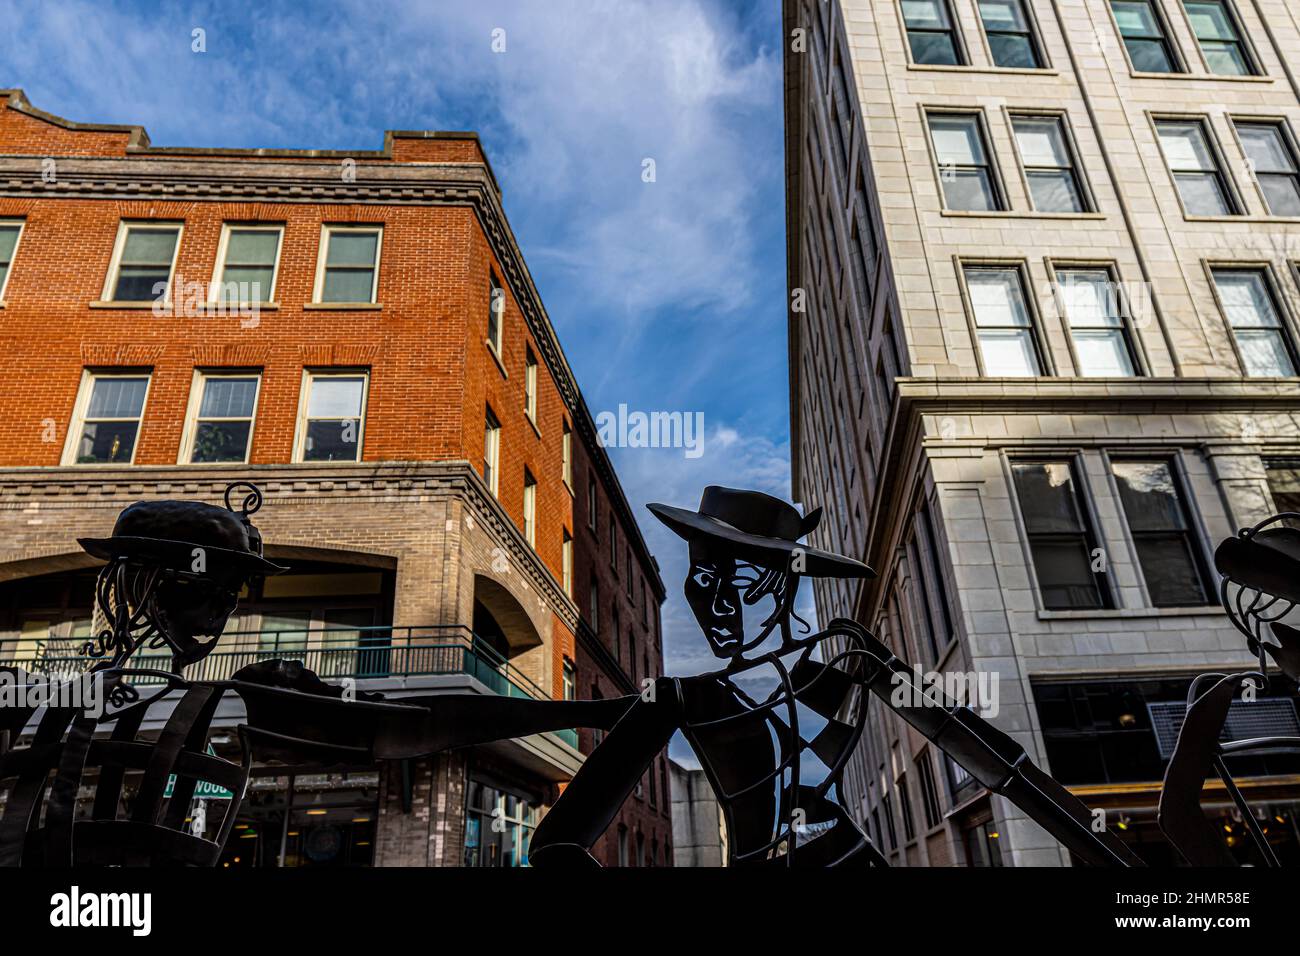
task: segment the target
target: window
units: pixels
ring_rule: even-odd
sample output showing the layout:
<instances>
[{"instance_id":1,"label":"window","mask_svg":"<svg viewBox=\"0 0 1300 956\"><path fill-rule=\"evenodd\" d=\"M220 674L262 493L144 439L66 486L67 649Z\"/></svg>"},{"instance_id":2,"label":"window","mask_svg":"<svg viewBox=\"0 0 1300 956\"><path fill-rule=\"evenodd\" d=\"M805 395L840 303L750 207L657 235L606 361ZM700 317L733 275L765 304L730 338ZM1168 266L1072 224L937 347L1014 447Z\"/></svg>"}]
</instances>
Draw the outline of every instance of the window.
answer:
<instances>
[{"instance_id":1,"label":"window","mask_svg":"<svg viewBox=\"0 0 1300 956\"><path fill-rule=\"evenodd\" d=\"M1207 576L1193 532L1187 503L1171 461L1116 460L1112 462L1112 469L1152 605L1156 607L1200 606L1210 603Z\"/></svg>"},{"instance_id":2,"label":"window","mask_svg":"<svg viewBox=\"0 0 1300 956\"><path fill-rule=\"evenodd\" d=\"M946 209L958 211L990 211L1003 209L1001 199L994 185L979 114L942 112L927 114Z\"/></svg>"},{"instance_id":3,"label":"window","mask_svg":"<svg viewBox=\"0 0 1300 956\"><path fill-rule=\"evenodd\" d=\"M915 837L915 825L907 782L907 774L901 774L898 779L897 786L905 843L910 843Z\"/></svg>"},{"instance_id":4,"label":"window","mask_svg":"<svg viewBox=\"0 0 1300 956\"><path fill-rule=\"evenodd\" d=\"M922 65L963 65L965 61L958 39L947 0L902 0L902 10L913 61Z\"/></svg>"},{"instance_id":5,"label":"window","mask_svg":"<svg viewBox=\"0 0 1300 956\"><path fill-rule=\"evenodd\" d=\"M1133 69L1138 72L1159 73L1181 72L1168 39L1168 32L1160 14L1153 6L1151 0L1111 0L1111 7Z\"/></svg>"},{"instance_id":6,"label":"window","mask_svg":"<svg viewBox=\"0 0 1300 956\"><path fill-rule=\"evenodd\" d=\"M995 65L1006 68L1042 68L1043 60L1023 0L979 0L978 7Z\"/></svg>"},{"instance_id":7,"label":"window","mask_svg":"<svg viewBox=\"0 0 1300 956\"><path fill-rule=\"evenodd\" d=\"M523 505L524 525L524 535L529 545L535 548L536 544L536 525L537 521L536 506L537 483L530 471L525 467L524 472Z\"/></svg>"},{"instance_id":8,"label":"window","mask_svg":"<svg viewBox=\"0 0 1300 956\"><path fill-rule=\"evenodd\" d=\"M614 514L611 512L609 524L609 558L611 567L617 574L618 568L617 558L618 554L617 541L617 523Z\"/></svg>"},{"instance_id":9,"label":"window","mask_svg":"<svg viewBox=\"0 0 1300 956\"><path fill-rule=\"evenodd\" d=\"M598 632L599 628L599 584L594 574L590 579L589 584L589 618L593 631Z\"/></svg>"},{"instance_id":10,"label":"window","mask_svg":"<svg viewBox=\"0 0 1300 956\"><path fill-rule=\"evenodd\" d=\"M1134 376L1136 367L1126 321L1122 313L1117 284L1109 270L1102 268L1062 269L1056 272L1056 288L1074 347L1078 374L1087 377L1109 376L1114 377Z\"/></svg>"},{"instance_id":11,"label":"window","mask_svg":"<svg viewBox=\"0 0 1300 956\"><path fill-rule=\"evenodd\" d=\"M625 548L625 566L626 570L625 583L625 591L626 597L630 600L633 598L634 588L632 557L630 545Z\"/></svg>"},{"instance_id":12,"label":"window","mask_svg":"<svg viewBox=\"0 0 1300 956\"><path fill-rule=\"evenodd\" d=\"M1206 63L1211 73L1222 75L1255 75L1259 72L1243 41L1243 34L1235 14L1227 0L1184 0L1184 6Z\"/></svg>"},{"instance_id":13,"label":"window","mask_svg":"<svg viewBox=\"0 0 1300 956\"><path fill-rule=\"evenodd\" d=\"M573 663L567 658L564 658L562 666L562 700L575 700L575 671Z\"/></svg>"},{"instance_id":14,"label":"window","mask_svg":"<svg viewBox=\"0 0 1300 956\"><path fill-rule=\"evenodd\" d=\"M617 852L618 866L625 867L629 866L628 833L626 825L620 824L618 828L618 848Z\"/></svg>"},{"instance_id":15,"label":"window","mask_svg":"<svg viewBox=\"0 0 1300 956\"><path fill-rule=\"evenodd\" d=\"M195 392L191 402L191 415L187 428L188 440L186 460L193 463L247 462L249 453L260 378L259 374L217 373L196 373Z\"/></svg>"},{"instance_id":16,"label":"window","mask_svg":"<svg viewBox=\"0 0 1300 956\"><path fill-rule=\"evenodd\" d=\"M1297 373L1294 353L1265 273L1262 269L1213 269L1213 276L1225 317L1232 330L1246 375L1250 377L1274 377L1293 376Z\"/></svg>"},{"instance_id":17,"label":"window","mask_svg":"<svg viewBox=\"0 0 1300 956\"><path fill-rule=\"evenodd\" d=\"M18 242L23 226L22 221L6 221L0 220L0 302L3 302L4 295L13 260L15 256Z\"/></svg>"},{"instance_id":18,"label":"window","mask_svg":"<svg viewBox=\"0 0 1300 956\"><path fill-rule=\"evenodd\" d=\"M314 302L344 304L373 304L376 299L382 227L324 226L322 230L322 243L323 251L317 276Z\"/></svg>"},{"instance_id":19,"label":"window","mask_svg":"<svg viewBox=\"0 0 1300 956\"><path fill-rule=\"evenodd\" d=\"M562 479L567 488L572 492L573 486L572 463L572 432L567 420L563 425L561 450L562 454Z\"/></svg>"},{"instance_id":20,"label":"window","mask_svg":"<svg viewBox=\"0 0 1300 956\"><path fill-rule=\"evenodd\" d=\"M591 531L596 532L598 527L598 497L596 480L593 476L589 481L588 490L588 524Z\"/></svg>"},{"instance_id":21,"label":"window","mask_svg":"<svg viewBox=\"0 0 1300 956\"><path fill-rule=\"evenodd\" d=\"M1069 141L1066 135L1062 117L1021 115L1011 117L1017 146L1028 184L1031 201L1035 210L1043 212L1087 212L1088 208Z\"/></svg>"},{"instance_id":22,"label":"window","mask_svg":"<svg viewBox=\"0 0 1300 956\"><path fill-rule=\"evenodd\" d=\"M636 650L635 637L633 632L630 629L627 636L627 667L629 676L634 684L637 682L636 658Z\"/></svg>"},{"instance_id":23,"label":"window","mask_svg":"<svg viewBox=\"0 0 1300 956\"><path fill-rule=\"evenodd\" d=\"M1266 206L1270 215L1300 217L1300 181L1295 153L1290 139L1280 122L1237 122L1235 125L1251 170L1263 194Z\"/></svg>"},{"instance_id":24,"label":"window","mask_svg":"<svg viewBox=\"0 0 1300 956\"><path fill-rule=\"evenodd\" d=\"M83 380L77 415L69 436L74 442L68 464L128 464L133 461L150 379L149 374L108 374L88 373Z\"/></svg>"},{"instance_id":25,"label":"window","mask_svg":"<svg viewBox=\"0 0 1300 956\"><path fill-rule=\"evenodd\" d=\"M562 584L565 594L572 597L573 553L573 543L571 535L565 529L562 540Z\"/></svg>"},{"instance_id":26,"label":"window","mask_svg":"<svg viewBox=\"0 0 1300 956\"><path fill-rule=\"evenodd\" d=\"M927 502L916 511L911 552L919 582L917 597L922 604L922 615L927 627L927 639L930 663L937 665L943 652L951 642L955 633L940 551Z\"/></svg>"},{"instance_id":27,"label":"window","mask_svg":"<svg viewBox=\"0 0 1300 956\"><path fill-rule=\"evenodd\" d=\"M466 797L466 824L464 848L464 859L466 867L527 867L531 838L542 816L541 807L508 791L498 789L470 777Z\"/></svg>"},{"instance_id":28,"label":"window","mask_svg":"<svg viewBox=\"0 0 1300 956\"><path fill-rule=\"evenodd\" d=\"M150 302L168 297L181 229L180 224L149 224L124 222L120 226L112 265L104 299L120 302Z\"/></svg>"},{"instance_id":29,"label":"window","mask_svg":"<svg viewBox=\"0 0 1300 956\"><path fill-rule=\"evenodd\" d=\"M1287 512L1300 514L1300 458L1264 459L1264 465L1267 484L1273 500L1273 513ZM1300 519L1289 519L1286 523L1293 527L1300 525Z\"/></svg>"},{"instance_id":30,"label":"window","mask_svg":"<svg viewBox=\"0 0 1300 956\"><path fill-rule=\"evenodd\" d=\"M305 409L304 419L299 428L299 448L295 461L360 461L363 443L364 415L368 375L363 372L334 373L308 372L304 379L304 395L300 407Z\"/></svg>"},{"instance_id":31,"label":"window","mask_svg":"<svg viewBox=\"0 0 1300 956\"><path fill-rule=\"evenodd\" d=\"M537 360L530 347L526 347L525 377L525 411L532 424L537 425L537 390L538 368Z\"/></svg>"},{"instance_id":32,"label":"window","mask_svg":"<svg viewBox=\"0 0 1300 956\"><path fill-rule=\"evenodd\" d=\"M499 357L502 350L502 331L505 308L505 293L495 271L490 271L490 290L487 335L487 342Z\"/></svg>"},{"instance_id":33,"label":"window","mask_svg":"<svg viewBox=\"0 0 1300 956\"><path fill-rule=\"evenodd\" d=\"M890 851L897 850L898 844L891 798L887 792L882 798L881 807L883 817L885 821Z\"/></svg>"},{"instance_id":34,"label":"window","mask_svg":"<svg viewBox=\"0 0 1300 956\"><path fill-rule=\"evenodd\" d=\"M991 819L969 827L963 834L968 866L977 868L990 867L1002 867L1003 863L999 846L1000 835Z\"/></svg>"},{"instance_id":35,"label":"window","mask_svg":"<svg viewBox=\"0 0 1300 956\"><path fill-rule=\"evenodd\" d=\"M501 425L489 406L486 410L485 420L484 465L483 475L485 483L490 491L495 497L498 493L499 472L500 433Z\"/></svg>"},{"instance_id":36,"label":"window","mask_svg":"<svg viewBox=\"0 0 1300 956\"><path fill-rule=\"evenodd\" d=\"M274 298L275 283L283 232L282 226L261 226L224 224L218 256L218 268L210 298L215 301L242 304L271 302Z\"/></svg>"},{"instance_id":37,"label":"window","mask_svg":"<svg viewBox=\"0 0 1300 956\"><path fill-rule=\"evenodd\" d=\"M922 752L916 759L916 765L921 782L922 798L927 830L933 829L939 825L942 819L940 805L933 775L933 771L927 750Z\"/></svg>"},{"instance_id":38,"label":"window","mask_svg":"<svg viewBox=\"0 0 1300 956\"><path fill-rule=\"evenodd\" d=\"M1204 216L1233 215L1237 212L1215 154L1210 145L1204 123L1199 120L1161 120L1156 123L1162 149L1170 172L1174 179L1187 214Z\"/></svg>"},{"instance_id":39,"label":"window","mask_svg":"<svg viewBox=\"0 0 1300 956\"><path fill-rule=\"evenodd\" d=\"M967 267L964 272L971 303L985 376L1036 376L1042 374L1029 311L1025 297L1021 272L1017 267Z\"/></svg>"},{"instance_id":40,"label":"window","mask_svg":"<svg viewBox=\"0 0 1300 956\"><path fill-rule=\"evenodd\" d=\"M1070 461L1018 461L1012 463L1012 473L1044 608L1051 610L1096 609L1108 606L1110 593L1104 581L1104 563L1095 561L1096 543L1090 522L1077 492L1075 469Z\"/></svg>"}]
</instances>

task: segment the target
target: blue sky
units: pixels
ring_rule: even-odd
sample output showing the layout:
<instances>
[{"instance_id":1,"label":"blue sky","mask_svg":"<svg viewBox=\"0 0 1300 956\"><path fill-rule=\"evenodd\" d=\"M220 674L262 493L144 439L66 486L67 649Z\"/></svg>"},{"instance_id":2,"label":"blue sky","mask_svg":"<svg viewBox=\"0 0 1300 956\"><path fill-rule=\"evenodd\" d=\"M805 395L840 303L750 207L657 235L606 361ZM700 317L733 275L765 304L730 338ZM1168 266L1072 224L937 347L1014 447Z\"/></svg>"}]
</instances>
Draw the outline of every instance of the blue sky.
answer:
<instances>
[{"instance_id":1,"label":"blue sky","mask_svg":"<svg viewBox=\"0 0 1300 956\"><path fill-rule=\"evenodd\" d=\"M333 4L224 2L167 5L88 2L35 3L9 3L0 44L0 86L22 86L35 106L77 121L143 124L156 145L378 149L385 129L478 130L503 188L506 211L593 413L627 404L630 409L704 412L707 438L701 458L687 459L680 449L613 449L615 461L671 595L664 616L667 672L685 675L712 664L680 598L685 548L643 510L649 499L692 505L709 482L756 488L789 498L785 316L783 173L779 4L691 0L550 0L519 4L492 0L368 0ZM645 158L655 159L656 182L641 181ZM205 32L206 53L191 51L194 29ZM493 30L504 30L505 53L493 52Z\"/></svg>"}]
</instances>

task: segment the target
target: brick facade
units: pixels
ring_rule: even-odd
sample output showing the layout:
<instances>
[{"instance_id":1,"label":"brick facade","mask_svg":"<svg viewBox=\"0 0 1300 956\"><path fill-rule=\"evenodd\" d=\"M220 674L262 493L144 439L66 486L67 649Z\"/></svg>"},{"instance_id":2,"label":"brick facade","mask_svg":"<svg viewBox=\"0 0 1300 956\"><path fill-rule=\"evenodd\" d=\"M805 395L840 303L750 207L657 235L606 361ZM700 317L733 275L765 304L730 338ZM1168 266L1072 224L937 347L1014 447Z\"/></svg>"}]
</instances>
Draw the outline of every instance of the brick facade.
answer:
<instances>
[{"instance_id":1,"label":"brick facade","mask_svg":"<svg viewBox=\"0 0 1300 956\"><path fill-rule=\"evenodd\" d=\"M0 307L0 329L13 373L0 381L0 519L5 536L0 582L88 565L72 538L107 531L120 507L145 496L217 499L227 480L256 480L268 498L259 519L269 555L291 560L337 560L393 569L396 580L390 624L472 626L475 599L489 589L530 637L511 663L553 697L561 697L566 660L578 671L577 694L631 692L630 679L591 659L578 635L581 605L564 593L562 540L574 538L574 582L583 582L596 561L583 531L585 496L576 501L562 476L562 435L572 432L575 483L599 482L605 542L612 516L624 570L641 584L625 618L639 622L637 651L656 675L662 666L657 614L664 590L501 208L500 191L476 135L389 131L381 151L212 150L153 147L141 128L75 124L32 108L20 91L0 91L0 221L20 222L22 231ZM283 228L273 299L249 316L186 314L182 284L212 282L224 223L277 225ZM115 370L149 373L149 387L131 464L65 466L83 374ZM247 465L197 465L186 462L183 438L196 370L256 370L260 383ZM455 863L463 840L465 762L449 757L421 763L415 773L416 819L395 822L376 848L379 863ZM306 370L364 370L368 376L359 462L293 462ZM101 301L122 221L182 223L172 282L178 314L158 316L148 307ZM383 226L374 305L321 305L313 302L324 225ZM483 484L486 410L501 423L496 495ZM492 274L505 288L500 355L487 344ZM524 539L525 471L536 480L535 545ZM535 421L524 410L527 355L537 363ZM434 844L425 853L395 835L423 827Z\"/></svg>"}]
</instances>

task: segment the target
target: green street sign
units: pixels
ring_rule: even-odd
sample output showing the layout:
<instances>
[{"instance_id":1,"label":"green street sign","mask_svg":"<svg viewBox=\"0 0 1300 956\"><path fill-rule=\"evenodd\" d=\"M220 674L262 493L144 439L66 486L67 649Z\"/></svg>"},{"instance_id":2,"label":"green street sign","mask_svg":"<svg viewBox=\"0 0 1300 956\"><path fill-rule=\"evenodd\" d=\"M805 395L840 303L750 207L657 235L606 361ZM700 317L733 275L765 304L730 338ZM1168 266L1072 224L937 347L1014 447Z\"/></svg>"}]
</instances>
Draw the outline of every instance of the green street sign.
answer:
<instances>
[{"instance_id":1,"label":"green street sign","mask_svg":"<svg viewBox=\"0 0 1300 956\"><path fill-rule=\"evenodd\" d=\"M193 796L194 799L224 800L233 800L233 795L229 790L207 781L199 780L196 785ZM165 789L164 798L172 798L177 775L172 774L169 778ZM206 751L209 756L217 756L210 742Z\"/></svg>"}]
</instances>

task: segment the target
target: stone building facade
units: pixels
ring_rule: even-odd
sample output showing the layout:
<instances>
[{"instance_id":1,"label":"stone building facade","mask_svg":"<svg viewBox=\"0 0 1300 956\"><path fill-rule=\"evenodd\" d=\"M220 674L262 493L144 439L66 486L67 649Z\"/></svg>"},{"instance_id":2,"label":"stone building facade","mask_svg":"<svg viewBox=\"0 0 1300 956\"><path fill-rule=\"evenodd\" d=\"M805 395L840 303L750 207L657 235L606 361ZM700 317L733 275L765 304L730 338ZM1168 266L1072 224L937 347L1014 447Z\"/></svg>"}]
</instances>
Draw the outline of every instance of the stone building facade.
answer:
<instances>
[{"instance_id":1,"label":"stone building facade","mask_svg":"<svg viewBox=\"0 0 1300 956\"><path fill-rule=\"evenodd\" d=\"M1158 785L1191 676L1251 661L1219 605L1211 552L1217 541L1300 501L1300 187L1296 132L1300 130L1300 15L1285 0L787 0L784 7L791 397L795 496L827 511L814 543L864 558L880 575L864 584L818 583L818 617L855 616L921 670L983 678L996 689L994 722L1108 820L1152 863L1174 862L1153 821ZM1065 851L1007 802L989 795L890 713L878 709L851 769L845 795L890 859L902 865L1055 865L1069 862ZM1271 819L1281 855L1296 856L1297 767L1279 761L1240 768L1254 812ZM1247 852L1222 790L1211 788L1206 805L1221 815L1233 851ZM1294 726L1295 700L1270 697L1270 719Z\"/></svg>"},{"instance_id":2,"label":"stone building facade","mask_svg":"<svg viewBox=\"0 0 1300 956\"><path fill-rule=\"evenodd\" d=\"M325 677L348 677L396 696L449 690L557 698L632 692L641 673L661 670L658 608L664 589L502 209L500 189L475 134L391 131L376 151L190 149L152 146L144 129L74 123L33 108L20 90L0 91L0 324L11 372L0 386L0 653L8 661L70 664L91 628L93 562L74 543L77 536L108 534L118 511L138 499L181 497L218 502L229 481L253 480L266 496L257 520L269 555L292 571L250 588L204 674L219 677L260 656L300 656ZM435 759L328 775L290 774L258 781L227 864L511 865L525 860L529 833L590 750L591 737L565 732L459 751ZM591 620L584 579L594 568L625 581L625 619L641 622L619 645ZM642 794L630 798L615 824L648 844L667 828ZM596 486L603 522L600 537L581 533L588 486ZM609 535L617 540L617 568L609 568Z\"/></svg>"}]
</instances>

